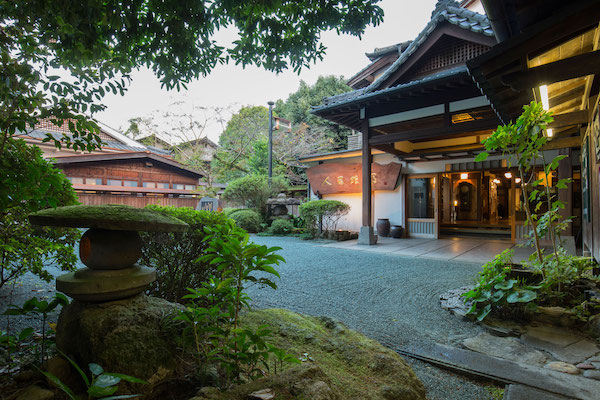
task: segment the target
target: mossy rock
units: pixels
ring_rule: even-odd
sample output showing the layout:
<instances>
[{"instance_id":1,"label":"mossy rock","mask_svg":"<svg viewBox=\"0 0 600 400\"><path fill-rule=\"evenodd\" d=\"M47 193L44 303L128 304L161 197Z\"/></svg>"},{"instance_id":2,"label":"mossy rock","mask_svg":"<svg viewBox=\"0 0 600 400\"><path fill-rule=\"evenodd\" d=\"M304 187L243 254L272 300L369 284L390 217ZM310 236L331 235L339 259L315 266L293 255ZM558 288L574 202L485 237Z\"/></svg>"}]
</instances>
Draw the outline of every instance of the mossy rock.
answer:
<instances>
[{"instance_id":1,"label":"mossy rock","mask_svg":"<svg viewBox=\"0 0 600 400\"><path fill-rule=\"evenodd\" d=\"M137 208L125 205L112 205L77 205L46 209L29 215L30 222L35 225L69 227L106 229L111 230L145 231L181 232L188 229L188 224L174 217L147 209Z\"/></svg>"},{"instance_id":2,"label":"mossy rock","mask_svg":"<svg viewBox=\"0 0 600 400\"><path fill-rule=\"evenodd\" d=\"M103 303L88 303L76 300L62 309L57 326L56 343L59 350L72 357L86 370L89 363L96 363L102 366L105 371L125 374L152 381L160 380L173 374L179 365L177 340L181 336L183 328L182 323L177 323L172 319L184 306L141 294L131 298Z\"/></svg>"},{"instance_id":3,"label":"mossy rock","mask_svg":"<svg viewBox=\"0 0 600 400\"><path fill-rule=\"evenodd\" d=\"M278 400L304 399L319 400L418 400L425 399L425 388L410 367L397 353L327 317L320 318L302 315L282 309L269 309L247 313L242 316L242 325L254 329L266 323L274 331L269 343L285 350L300 359L307 360L300 365L294 364L286 364L281 372L273 374L259 380L235 387L226 392L201 391L193 400L215 399L232 400L247 400L251 393L264 389L270 389Z\"/></svg>"}]
</instances>

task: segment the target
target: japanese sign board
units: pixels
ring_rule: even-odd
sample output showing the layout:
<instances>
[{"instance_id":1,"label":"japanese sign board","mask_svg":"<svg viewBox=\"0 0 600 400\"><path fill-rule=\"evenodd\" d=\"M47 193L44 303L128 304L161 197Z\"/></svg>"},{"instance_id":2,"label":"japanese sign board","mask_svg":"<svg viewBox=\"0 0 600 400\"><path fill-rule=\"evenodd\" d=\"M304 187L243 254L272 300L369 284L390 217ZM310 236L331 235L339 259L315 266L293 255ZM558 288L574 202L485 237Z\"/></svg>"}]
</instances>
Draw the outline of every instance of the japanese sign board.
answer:
<instances>
[{"instance_id":1,"label":"japanese sign board","mask_svg":"<svg viewBox=\"0 0 600 400\"><path fill-rule=\"evenodd\" d=\"M322 164L308 168L306 172L312 189L315 194L354 193L360 193L362 190L362 168L360 163L347 164L339 163L331 163L329 164ZM397 163L381 164L373 163L371 169L371 182L373 190L393 190L397 187L398 179L400 175L401 165Z\"/></svg>"}]
</instances>

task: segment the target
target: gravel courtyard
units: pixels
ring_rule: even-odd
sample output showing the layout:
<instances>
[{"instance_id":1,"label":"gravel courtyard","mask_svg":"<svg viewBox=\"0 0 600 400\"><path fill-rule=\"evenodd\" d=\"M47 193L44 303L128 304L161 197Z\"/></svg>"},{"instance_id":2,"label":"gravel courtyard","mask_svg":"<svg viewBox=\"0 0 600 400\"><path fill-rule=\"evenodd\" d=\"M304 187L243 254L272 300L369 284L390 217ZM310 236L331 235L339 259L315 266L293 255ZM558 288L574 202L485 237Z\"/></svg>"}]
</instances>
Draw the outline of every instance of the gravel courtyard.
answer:
<instances>
[{"instance_id":1,"label":"gravel courtyard","mask_svg":"<svg viewBox=\"0 0 600 400\"><path fill-rule=\"evenodd\" d=\"M349 326L393 348L430 341L453 345L465 338L477 335L482 330L476 324L463 322L439 307L438 296L446 290L470 284L481 268L481 264L452 262L429 259L419 259L358 251L321 247L322 242L305 241L289 237L253 237L254 243L282 247L280 253L287 261L277 268L281 276L277 290L252 288L248 292L257 308L279 307L315 316L325 315L340 320ZM489 392L481 385L418 361L407 359L426 386L430 399L491 399Z\"/></svg>"}]
</instances>

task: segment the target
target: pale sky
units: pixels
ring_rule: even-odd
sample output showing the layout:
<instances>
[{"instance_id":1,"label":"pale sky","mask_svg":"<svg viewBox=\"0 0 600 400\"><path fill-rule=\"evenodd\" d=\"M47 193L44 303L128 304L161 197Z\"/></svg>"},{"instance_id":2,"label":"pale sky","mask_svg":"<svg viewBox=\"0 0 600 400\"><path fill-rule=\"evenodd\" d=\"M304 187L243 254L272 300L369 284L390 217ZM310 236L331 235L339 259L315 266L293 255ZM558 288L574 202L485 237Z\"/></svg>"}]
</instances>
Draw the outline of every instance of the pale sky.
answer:
<instances>
[{"instance_id":1,"label":"pale sky","mask_svg":"<svg viewBox=\"0 0 600 400\"><path fill-rule=\"evenodd\" d=\"M132 83L124 96L110 94L105 97L106 111L94 115L98 120L115 129L126 130L130 118L148 116L176 101L182 101L192 104L210 107L229 107L236 111L242 105L266 105L269 100L285 99L299 88L300 79L312 85L320 75L342 75L348 79L370 62L364 53L370 52L377 47L382 47L412 39L421 31L428 22L437 0L384 0L379 3L385 13L383 23L376 27L369 27L361 39L348 35L339 36L334 32L327 32L322 35L322 41L327 49L323 60L302 71L299 76L291 70L277 74L252 66L244 68L232 64L217 66L209 76L195 81L188 85L188 90L179 92L161 89L159 81L150 70L143 69L132 74ZM213 124L206 127L206 136L216 142L222 130L220 125ZM232 38L232 32L223 32L225 40Z\"/></svg>"}]
</instances>

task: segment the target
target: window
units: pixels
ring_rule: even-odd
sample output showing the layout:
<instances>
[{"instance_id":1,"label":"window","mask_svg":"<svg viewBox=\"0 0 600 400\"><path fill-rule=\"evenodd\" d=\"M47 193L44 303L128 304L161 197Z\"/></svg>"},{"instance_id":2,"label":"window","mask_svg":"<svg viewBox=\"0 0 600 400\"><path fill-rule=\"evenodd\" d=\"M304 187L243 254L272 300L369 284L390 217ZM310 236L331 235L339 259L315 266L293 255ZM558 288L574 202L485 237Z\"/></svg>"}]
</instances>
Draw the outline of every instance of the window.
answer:
<instances>
[{"instance_id":1,"label":"window","mask_svg":"<svg viewBox=\"0 0 600 400\"><path fill-rule=\"evenodd\" d=\"M83 184L84 182L84 178L78 177L67 177L69 178L66 178L70 180L72 184Z\"/></svg>"},{"instance_id":2,"label":"window","mask_svg":"<svg viewBox=\"0 0 600 400\"><path fill-rule=\"evenodd\" d=\"M138 182L136 181L129 181L125 180L124 182L123 180L123 186L130 187L138 187Z\"/></svg>"},{"instance_id":3,"label":"window","mask_svg":"<svg viewBox=\"0 0 600 400\"><path fill-rule=\"evenodd\" d=\"M100 178L86 178L85 181L86 184L89 185L102 185L102 179Z\"/></svg>"},{"instance_id":4,"label":"window","mask_svg":"<svg viewBox=\"0 0 600 400\"><path fill-rule=\"evenodd\" d=\"M108 185L111 186L122 186L123 184L124 183L120 180L108 179L107 182Z\"/></svg>"},{"instance_id":5,"label":"window","mask_svg":"<svg viewBox=\"0 0 600 400\"><path fill-rule=\"evenodd\" d=\"M196 190L196 185L185 185L185 190Z\"/></svg>"},{"instance_id":6,"label":"window","mask_svg":"<svg viewBox=\"0 0 600 400\"><path fill-rule=\"evenodd\" d=\"M185 190L185 185L183 184L173 184L173 188L179 190Z\"/></svg>"},{"instance_id":7,"label":"window","mask_svg":"<svg viewBox=\"0 0 600 400\"><path fill-rule=\"evenodd\" d=\"M408 181L408 218L434 218L434 202L433 193L435 186L435 178L410 178Z\"/></svg>"},{"instance_id":8,"label":"window","mask_svg":"<svg viewBox=\"0 0 600 400\"><path fill-rule=\"evenodd\" d=\"M166 183L148 182L143 182L143 187L148 188L155 188L168 189L170 184Z\"/></svg>"}]
</instances>

